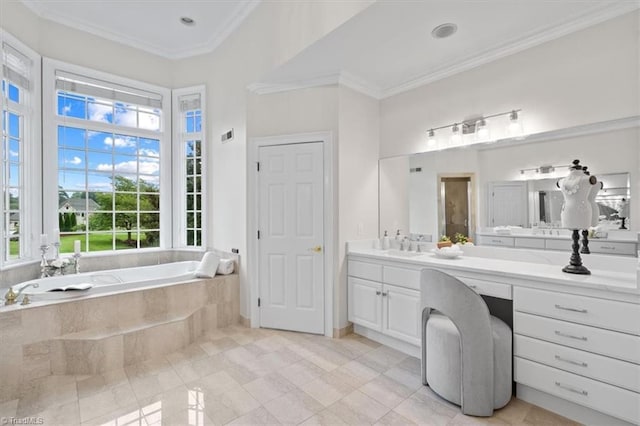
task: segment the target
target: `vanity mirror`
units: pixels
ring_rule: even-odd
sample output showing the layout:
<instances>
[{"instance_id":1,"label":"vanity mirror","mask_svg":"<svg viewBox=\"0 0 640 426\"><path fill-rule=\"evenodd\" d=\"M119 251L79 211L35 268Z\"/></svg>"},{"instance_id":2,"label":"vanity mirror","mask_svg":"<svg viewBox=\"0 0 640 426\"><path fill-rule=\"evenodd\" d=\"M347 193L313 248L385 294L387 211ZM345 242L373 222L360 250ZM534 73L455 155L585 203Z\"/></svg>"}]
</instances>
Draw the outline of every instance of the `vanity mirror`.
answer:
<instances>
[{"instance_id":1,"label":"vanity mirror","mask_svg":"<svg viewBox=\"0 0 640 426\"><path fill-rule=\"evenodd\" d=\"M550 134L527 143L507 143L415 154L381 159L379 163L380 179L379 193L380 236L386 229L390 233L400 229L403 234L430 234L436 239L443 230L443 212L445 208L442 178L459 175L471 176L475 200L471 200L466 218L471 238L478 231L500 225L516 225L524 227L559 226L559 210L562 204L562 196L555 184L558 179L566 175L567 169L561 166L545 174L545 179L535 179L521 170L535 170L546 164L569 164L577 157L604 183L604 189L598 195L602 228L611 232L621 227L623 214L627 214L624 226L633 232L620 232L625 239L636 240L639 229L631 213L637 212L636 203L639 198L640 181L640 129L636 125L612 130L603 124L602 130L561 136ZM499 205L493 202L493 194L499 185L501 200Z\"/></svg>"}]
</instances>

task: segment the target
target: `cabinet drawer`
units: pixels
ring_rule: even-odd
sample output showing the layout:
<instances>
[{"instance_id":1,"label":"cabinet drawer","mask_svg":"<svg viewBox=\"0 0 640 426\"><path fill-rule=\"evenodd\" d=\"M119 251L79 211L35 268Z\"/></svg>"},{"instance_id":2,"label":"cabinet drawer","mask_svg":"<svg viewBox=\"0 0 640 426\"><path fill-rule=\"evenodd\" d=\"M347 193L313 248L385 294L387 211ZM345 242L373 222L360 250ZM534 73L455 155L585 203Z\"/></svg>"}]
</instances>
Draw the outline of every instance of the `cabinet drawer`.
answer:
<instances>
[{"instance_id":1,"label":"cabinet drawer","mask_svg":"<svg viewBox=\"0 0 640 426\"><path fill-rule=\"evenodd\" d=\"M483 235L476 237L478 245L490 245L497 246L514 247L514 237L491 236Z\"/></svg>"},{"instance_id":2,"label":"cabinet drawer","mask_svg":"<svg viewBox=\"0 0 640 426\"><path fill-rule=\"evenodd\" d=\"M514 333L536 338L595 353L631 362L640 363L640 337L593 327L571 323L519 312L514 313Z\"/></svg>"},{"instance_id":3,"label":"cabinet drawer","mask_svg":"<svg viewBox=\"0 0 640 426\"><path fill-rule=\"evenodd\" d=\"M555 250L572 251L572 241L568 239L545 239L545 248L549 250Z\"/></svg>"},{"instance_id":4,"label":"cabinet drawer","mask_svg":"<svg viewBox=\"0 0 640 426\"><path fill-rule=\"evenodd\" d=\"M635 255L636 249L636 243L610 242L594 240L589 240L589 248L592 253L603 253L607 254L628 255Z\"/></svg>"},{"instance_id":5,"label":"cabinet drawer","mask_svg":"<svg viewBox=\"0 0 640 426\"><path fill-rule=\"evenodd\" d=\"M553 293L548 291L518 287L514 289L514 310L546 316L618 331L640 335L640 305L624 302L603 300L596 298L558 293Z\"/></svg>"},{"instance_id":6,"label":"cabinet drawer","mask_svg":"<svg viewBox=\"0 0 640 426\"><path fill-rule=\"evenodd\" d=\"M391 284L420 291L420 282L421 270L414 270L389 266L384 266L382 281L386 284Z\"/></svg>"},{"instance_id":7,"label":"cabinet drawer","mask_svg":"<svg viewBox=\"0 0 640 426\"><path fill-rule=\"evenodd\" d=\"M479 294L491 296L503 299L512 300L512 289L510 285L482 280L461 276L456 277Z\"/></svg>"},{"instance_id":8,"label":"cabinet drawer","mask_svg":"<svg viewBox=\"0 0 640 426\"><path fill-rule=\"evenodd\" d=\"M596 410L638 425L640 421L640 394L573 374L516 357L514 363L515 381L522 384Z\"/></svg>"},{"instance_id":9,"label":"cabinet drawer","mask_svg":"<svg viewBox=\"0 0 640 426\"><path fill-rule=\"evenodd\" d=\"M523 358L584 376L592 378L636 392L640 392L640 365L630 363L548 342L515 334L514 339L514 356Z\"/></svg>"},{"instance_id":10,"label":"cabinet drawer","mask_svg":"<svg viewBox=\"0 0 640 426\"><path fill-rule=\"evenodd\" d=\"M545 249L545 240L542 238L529 238L515 237L515 247L526 248Z\"/></svg>"},{"instance_id":11,"label":"cabinet drawer","mask_svg":"<svg viewBox=\"0 0 640 426\"><path fill-rule=\"evenodd\" d=\"M379 282L382 280L382 265L371 263L363 262L359 261L349 260L348 265L348 275L351 276Z\"/></svg>"}]
</instances>

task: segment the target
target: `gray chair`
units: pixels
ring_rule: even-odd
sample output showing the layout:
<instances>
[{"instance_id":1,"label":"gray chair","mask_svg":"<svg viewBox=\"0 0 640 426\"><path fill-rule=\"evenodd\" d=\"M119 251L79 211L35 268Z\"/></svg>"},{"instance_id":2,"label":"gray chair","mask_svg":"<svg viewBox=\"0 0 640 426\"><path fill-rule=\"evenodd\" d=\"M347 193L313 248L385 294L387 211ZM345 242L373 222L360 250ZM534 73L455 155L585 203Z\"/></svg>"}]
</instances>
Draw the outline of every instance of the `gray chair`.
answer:
<instances>
[{"instance_id":1,"label":"gray chair","mask_svg":"<svg viewBox=\"0 0 640 426\"><path fill-rule=\"evenodd\" d=\"M432 269L423 269L421 275L422 345L422 382L445 399L460 406L463 414L478 416L491 416L494 409L503 407L510 401L512 390L512 332L508 325L499 319L490 315L487 305L480 296L458 279L441 271Z\"/></svg>"}]
</instances>

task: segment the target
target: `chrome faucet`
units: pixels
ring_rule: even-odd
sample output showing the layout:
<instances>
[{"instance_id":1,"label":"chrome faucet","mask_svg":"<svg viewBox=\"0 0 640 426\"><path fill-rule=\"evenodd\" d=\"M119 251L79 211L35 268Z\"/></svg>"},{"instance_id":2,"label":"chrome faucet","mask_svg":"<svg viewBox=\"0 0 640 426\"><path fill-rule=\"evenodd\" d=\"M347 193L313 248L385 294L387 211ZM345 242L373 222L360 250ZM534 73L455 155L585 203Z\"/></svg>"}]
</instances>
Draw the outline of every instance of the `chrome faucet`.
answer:
<instances>
[{"instance_id":1,"label":"chrome faucet","mask_svg":"<svg viewBox=\"0 0 640 426\"><path fill-rule=\"evenodd\" d=\"M32 283L20 288L17 294L13 291L13 287L10 287L5 296L5 305L10 305L14 304L18 300L20 296L26 289L30 287L36 288L40 287L38 283ZM25 295L21 304L25 305L30 303L29 299L27 295Z\"/></svg>"}]
</instances>

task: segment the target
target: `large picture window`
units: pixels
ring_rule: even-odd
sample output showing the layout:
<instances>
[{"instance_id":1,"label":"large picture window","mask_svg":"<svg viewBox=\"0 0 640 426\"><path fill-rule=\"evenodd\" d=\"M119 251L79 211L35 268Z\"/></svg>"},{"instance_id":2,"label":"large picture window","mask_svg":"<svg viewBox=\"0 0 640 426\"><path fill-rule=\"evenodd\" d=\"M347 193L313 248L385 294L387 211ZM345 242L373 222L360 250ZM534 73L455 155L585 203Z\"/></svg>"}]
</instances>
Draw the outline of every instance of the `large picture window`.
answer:
<instances>
[{"instance_id":1,"label":"large picture window","mask_svg":"<svg viewBox=\"0 0 640 426\"><path fill-rule=\"evenodd\" d=\"M136 249L166 246L163 242L167 219L162 216L171 214L161 207L161 200L170 198L170 188L166 183L165 175L170 178L170 170L163 168L163 147L167 145L167 94L160 89L151 91L134 82L123 83L102 75L98 76L72 71L54 65L51 69L55 83L55 110L51 126L55 132L54 144L57 156L57 221L52 224L60 230L60 253L73 252L73 240L81 240L82 251L94 251Z\"/></svg>"},{"instance_id":2,"label":"large picture window","mask_svg":"<svg viewBox=\"0 0 640 426\"><path fill-rule=\"evenodd\" d=\"M40 175L39 171L30 171L38 165L39 137L39 56L6 34L2 33L1 105L2 115L2 133L0 185L2 189L1 209L2 213L0 260L0 264L10 263L31 257L32 245L30 239L33 234L34 212L39 210L40 206L34 194L39 192L38 182Z\"/></svg>"}]
</instances>

